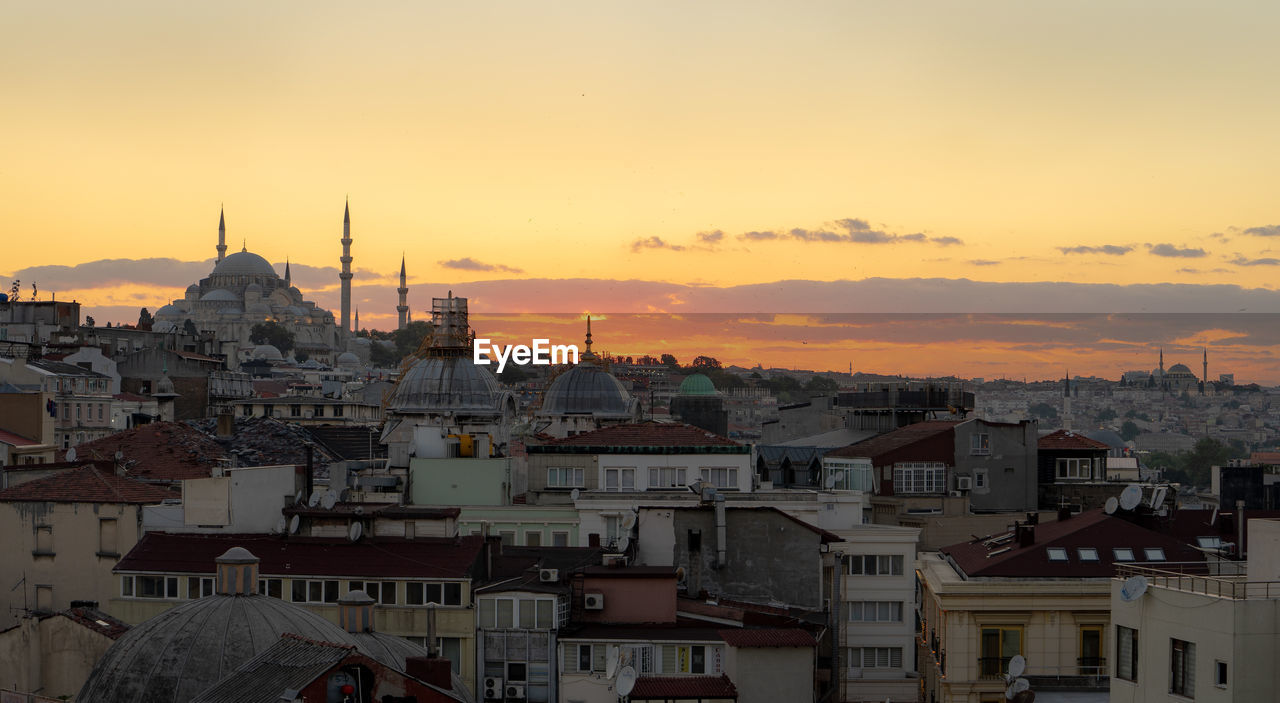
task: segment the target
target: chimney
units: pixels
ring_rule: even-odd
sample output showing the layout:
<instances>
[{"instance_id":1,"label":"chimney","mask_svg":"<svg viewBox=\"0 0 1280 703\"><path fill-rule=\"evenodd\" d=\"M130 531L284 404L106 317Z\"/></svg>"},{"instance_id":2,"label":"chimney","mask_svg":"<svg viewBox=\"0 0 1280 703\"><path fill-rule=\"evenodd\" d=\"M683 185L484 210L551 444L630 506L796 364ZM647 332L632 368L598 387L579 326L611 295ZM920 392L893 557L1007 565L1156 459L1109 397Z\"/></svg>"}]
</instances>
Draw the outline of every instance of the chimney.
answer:
<instances>
[{"instance_id":1,"label":"chimney","mask_svg":"<svg viewBox=\"0 0 1280 703\"><path fill-rule=\"evenodd\" d=\"M1026 524L1030 525L1034 525L1038 524L1038 512L1028 512L1026 515Z\"/></svg>"},{"instance_id":2,"label":"chimney","mask_svg":"<svg viewBox=\"0 0 1280 703\"><path fill-rule=\"evenodd\" d=\"M1059 507L1058 512L1058 520L1061 521L1069 519L1072 517L1071 509L1069 506L1064 505Z\"/></svg>"},{"instance_id":3,"label":"chimney","mask_svg":"<svg viewBox=\"0 0 1280 703\"><path fill-rule=\"evenodd\" d=\"M1030 524L1019 526L1017 536L1017 540L1020 547L1026 547L1034 545L1035 541L1035 526Z\"/></svg>"},{"instance_id":4,"label":"chimney","mask_svg":"<svg viewBox=\"0 0 1280 703\"><path fill-rule=\"evenodd\" d=\"M217 414L216 434L217 439L231 439L234 434L234 414L225 412Z\"/></svg>"},{"instance_id":5,"label":"chimney","mask_svg":"<svg viewBox=\"0 0 1280 703\"><path fill-rule=\"evenodd\" d=\"M447 690L452 690L452 666L450 660L442 657L405 657L406 673L412 677L431 685Z\"/></svg>"},{"instance_id":6,"label":"chimney","mask_svg":"<svg viewBox=\"0 0 1280 703\"><path fill-rule=\"evenodd\" d=\"M1236 500L1236 522L1238 553L1243 561L1246 555L1245 542L1245 500Z\"/></svg>"},{"instance_id":7,"label":"chimney","mask_svg":"<svg viewBox=\"0 0 1280 703\"><path fill-rule=\"evenodd\" d=\"M306 450L305 490L303 499L308 501L314 490L314 446L310 441L305 444Z\"/></svg>"}]
</instances>

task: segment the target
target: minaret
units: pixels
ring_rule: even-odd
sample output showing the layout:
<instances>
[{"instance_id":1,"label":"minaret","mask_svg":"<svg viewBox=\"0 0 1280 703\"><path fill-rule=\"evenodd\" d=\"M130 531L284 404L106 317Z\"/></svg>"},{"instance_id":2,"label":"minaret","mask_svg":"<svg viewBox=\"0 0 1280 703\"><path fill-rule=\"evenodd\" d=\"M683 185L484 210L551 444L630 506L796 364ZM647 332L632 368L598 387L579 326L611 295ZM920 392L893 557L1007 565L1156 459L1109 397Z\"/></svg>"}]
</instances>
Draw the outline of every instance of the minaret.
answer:
<instances>
[{"instance_id":1,"label":"minaret","mask_svg":"<svg viewBox=\"0 0 1280 703\"><path fill-rule=\"evenodd\" d=\"M290 263L287 257L286 263L286 267L284 275L284 280L286 290L291 287L291 280Z\"/></svg>"},{"instance_id":2,"label":"minaret","mask_svg":"<svg viewBox=\"0 0 1280 703\"><path fill-rule=\"evenodd\" d=\"M355 309L354 319L354 323L355 331L358 334L360 327L359 323L358 306Z\"/></svg>"},{"instance_id":3,"label":"minaret","mask_svg":"<svg viewBox=\"0 0 1280 703\"><path fill-rule=\"evenodd\" d=\"M341 241L343 248L343 253L341 258L342 270L340 274L341 284L341 329L344 336L350 332L351 314L351 280L353 275L350 268L351 260L350 247L352 240L350 234L349 201L344 209L343 237Z\"/></svg>"},{"instance_id":4,"label":"minaret","mask_svg":"<svg viewBox=\"0 0 1280 703\"><path fill-rule=\"evenodd\" d=\"M408 292L404 257L402 253L402 264L400 274L400 285L398 289L399 301L397 308L399 320L398 325L398 329L405 329L408 323L408 314L409 308L407 304L407 294Z\"/></svg>"},{"instance_id":5,"label":"minaret","mask_svg":"<svg viewBox=\"0 0 1280 703\"><path fill-rule=\"evenodd\" d=\"M588 314L586 317L586 325L585 350L580 356L580 360L593 360L597 358L596 354L592 350L592 345L593 343L591 329L591 319Z\"/></svg>"},{"instance_id":6,"label":"minaret","mask_svg":"<svg viewBox=\"0 0 1280 703\"><path fill-rule=\"evenodd\" d=\"M225 257L225 253L227 248L225 242L225 230L224 209L220 206L220 213L218 231L218 243L216 249L218 253L217 260L220 263Z\"/></svg>"},{"instance_id":7,"label":"minaret","mask_svg":"<svg viewBox=\"0 0 1280 703\"><path fill-rule=\"evenodd\" d=\"M1071 394L1069 369L1064 373L1063 386L1063 429L1070 430L1072 422L1071 411Z\"/></svg>"},{"instance_id":8,"label":"minaret","mask_svg":"<svg viewBox=\"0 0 1280 703\"><path fill-rule=\"evenodd\" d=\"M1163 356L1163 350L1161 346L1159 354L1159 374L1158 385L1163 391L1166 387L1165 382L1165 378Z\"/></svg>"},{"instance_id":9,"label":"minaret","mask_svg":"<svg viewBox=\"0 0 1280 703\"><path fill-rule=\"evenodd\" d=\"M1204 395L1207 391L1208 387L1207 364L1207 346L1203 350L1202 375L1201 394Z\"/></svg>"}]
</instances>

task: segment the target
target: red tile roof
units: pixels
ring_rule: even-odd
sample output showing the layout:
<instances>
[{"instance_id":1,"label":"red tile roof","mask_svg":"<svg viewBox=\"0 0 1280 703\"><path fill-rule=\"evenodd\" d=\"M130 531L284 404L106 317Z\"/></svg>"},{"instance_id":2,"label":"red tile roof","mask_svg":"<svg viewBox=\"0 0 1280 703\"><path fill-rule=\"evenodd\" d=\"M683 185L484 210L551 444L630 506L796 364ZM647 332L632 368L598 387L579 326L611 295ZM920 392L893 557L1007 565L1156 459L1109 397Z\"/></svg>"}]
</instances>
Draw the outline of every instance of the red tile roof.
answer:
<instances>
[{"instance_id":1,"label":"red tile roof","mask_svg":"<svg viewBox=\"0 0 1280 703\"><path fill-rule=\"evenodd\" d=\"M959 421L928 421L911 424L897 429L827 453L827 456L838 457L863 457L874 458L892 451L898 450L942 433L952 432Z\"/></svg>"},{"instance_id":2,"label":"red tile roof","mask_svg":"<svg viewBox=\"0 0 1280 703\"><path fill-rule=\"evenodd\" d=\"M65 617L85 627L114 640L118 638L131 628L129 624L94 608L80 606L69 609L56 614Z\"/></svg>"},{"instance_id":3,"label":"red tile roof","mask_svg":"<svg viewBox=\"0 0 1280 703\"><path fill-rule=\"evenodd\" d=\"M625 446L630 447L647 446L677 447L696 446L743 446L738 443L703 429L684 423L643 422L613 426L564 438L547 441L544 446Z\"/></svg>"},{"instance_id":4,"label":"red tile roof","mask_svg":"<svg viewBox=\"0 0 1280 703\"><path fill-rule=\"evenodd\" d=\"M1083 578L1103 578L1115 576L1116 563L1113 548L1131 548L1134 552L1134 563L1148 565L1163 563L1147 561L1143 550L1147 547L1164 549L1165 562L1204 561L1204 555L1173 535L1147 528L1126 517L1105 514L1102 509L1095 509L1067 519L1035 525L1034 544L1024 547L1019 546L1015 534L998 544L983 544L986 540L961 543L941 548L968 577ZM1052 547L1065 549L1067 558L1063 561L1049 561L1048 549ZM1079 548L1095 548L1098 553L1098 561L1082 561Z\"/></svg>"},{"instance_id":5,"label":"red tile roof","mask_svg":"<svg viewBox=\"0 0 1280 703\"><path fill-rule=\"evenodd\" d=\"M818 643L808 631L797 628L775 629L756 629L723 629L719 631L721 638L731 646L743 648L804 647L814 647Z\"/></svg>"},{"instance_id":6,"label":"red tile roof","mask_svg":"<svg viewBox=\"0 0 1280 703\"><path fill-rule=\"evenodd\" d=\"M62 470L53 475L19 484L0 491L0 502L116 503L139 504L156 504L166 499L179 498L178 494L166 488L144 483L103 471L93 466L85 466L80 468Z\"/></svg>"},{"instance_id":7,"label":"red tile roof","mask_svg":"<svg viewBox=\"0 0 1280 703\"><path fill-rule=\"evenodd\" d=\"M112 396L118 400L130 402L148 402L155 399L129 392L121 392Z\"/></svg>"},{"instance_id":8,"label":"red tile roof","mask_svg":"<svg viewBox=\"0 0 1280 703\"><path fill-rule=\"evenodd\" d=\"M251 534L229 535L177 534L148 532L116 566L117 571L212 574L214 570L214 560L232 547L244 547L260 559L260 573L265 576L356 577L371 578L468 578L481 553L482 537L404 539L379 537L354 543L341 539Z\"/></svg>"},{"instance_id":9,"label":"red tile roof","mask_svg":"<svg viewBox=\"0 0 1280 703\"><path fill-rule=\"evenodd\" d=\"M40 444L40 443L17 434L9 432L4 430L0 430L0 441L13 446L31 446Z\"/></svg>"},{"instance_id":10,"label":"red tile roof","mask_svg":"<svg viewBox=\"0 0 1280 703\"><path fill-rule=\"evenodd\" d=\"M167 481L209 477L218 460L228 457L225 449L211 437L184 423L160 422L140 426L76 446L78 459L113 460L117 450L123 454L127 475L133 478Z\"/></svg>"},{"instance_id":11,"label":"red tile roof","mask_svg":"<svg viewBox=\"0 0 1280 703\"><path fill-rule=\"evenodd\" d=\"M637 680L629 698L633 700L676 699L702 699L711 698L736 700L738 695L736 688L726 674L718 677L705 676L642 677Z\"/></svg>"},{"instance_id":12,"label":"red tile roof","mask_svg":"<svg viewBox=\"0 0 1280 703\"><path fill-rule=\"evenodd\" d=\"M1089 438L1083 434L1068 430L1059 430L1039 438L1037 445L1039 450L1109 450L1110 446L1105 443Z\"/></svg>"}]
</instances>

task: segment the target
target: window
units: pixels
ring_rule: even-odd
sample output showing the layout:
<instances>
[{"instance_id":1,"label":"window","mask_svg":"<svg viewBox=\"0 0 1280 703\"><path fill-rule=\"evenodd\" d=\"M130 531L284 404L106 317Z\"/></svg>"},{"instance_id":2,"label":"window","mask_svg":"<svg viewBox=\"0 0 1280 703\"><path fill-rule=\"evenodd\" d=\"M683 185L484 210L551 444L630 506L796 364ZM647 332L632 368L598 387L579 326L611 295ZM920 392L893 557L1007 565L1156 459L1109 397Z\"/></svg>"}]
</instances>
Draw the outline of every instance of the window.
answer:
<instances>
[{"instance_id":1,"label":"window","mask_svg":"<svg viewBox=\"0 0 1280 703\"><path fill-rule=\"evenodd\" d=\"M1165 561L1165 556L1163 548L1144 548L1144 555L1147 561Z\"/></svg>"},{"instance_id":2,"label":"window","mask_svg":"<svg viewBox=\"0 0 1280 703\"><path fill-rule=\"evenodd\" d=\"M604 646L595 647L589 644L579 644L577 647L577 671L581 672L604 671L605 667L606 652ZM596 657L596 651L600 653Z\"/></svg>"},{"instance_id":3,"label":"window","mask_svg":"<svg viewBox=\"0 0 1280 703\"><path fill-rule=\"evenodd\" d=\"M609 468L605 470L605 491L630 491L635 489L635 468Z\"/></svg>"},{"instance_id":4,"label":"window","mask_svg":"<svg viewBox=\"0 0 1280 703\"><path fill-rule=\"evenodd\" d=\"M647 674L651 675L655 673L654 662L654 649L652 645L623 645L620 649L620 666L630 666L635 669L638 674Z\"/></svg>"},{"instance_id":5,"label":"window","mask_svg":"<svg viewBox=\"0 0 1280 703\"><path fill-rule=\"evenodd\" d=\"M584 486L584 470L581 468L563 467L548 467L547 488L570 488L575 487L580 488Z\"/></svg>"},{"instance_id":6,"label":"window","mask_svg":"<svg viewBox=\"0 0 1280 703\"><path fill-rule=\"evenodd\" d=\"M1222 545L1222 541L1220 537L1214 536L1201 536L1196 538L1199 547L1205 549L1220 549Z\"/></svg>"},{"instance_id":7,"label":"window","mask_svg":"<svg viewBox=\"0 0 1280 703\"><path fill-rule=\"evenodd\" d=\"M336 603L338 599L338 590L339 582L335 580L312 580L294 579L291 584L291 602L306 603Z\"/></svg>"},{"instance_id":8,"label":"window","mask_svg":"<svg viewBox=\"0 0 1280 703\"><path fill-rule=\"evenodd\" d=\"M559 547L565 547L569 546L569 536L568 532L560 531L552 532L552 546Z\"/></svg>"},{"instance_id":9,"label":"window","mask_svg":"<svg viewBox=\"0 0 1280 703\"><path fill-rule=\"evenodd\" d=\"M1195 644L1177 639L1171 639L1170 672L1170 683L1169 692L1189 698L1194 698L1195 684Z\"/></svg>"},{"instance_id":10,"label":"window","mask_svg":"<svg viewBox=\"0 0 1280 703\"><path fill-rule=\"evenodd\" d=\"M439 647L439 655L451 661L453 673L457 675L460 671L461 655L461 639L454 637L438 637L437 640Z\"/></svg>"},{"instance_id":11,"label":"window","mask_svg":"<svg viewBox=\"0 0 1280 703\"><path fill-rule=\"evenodd\" d=\"M720 656L717 648L703 645L663 645L663 673L707 674L719 673Z\"/></svg>"},{"instance_id":12,"label":"window","mask_svg":"<svg viewBox=\"0 0 1280 703\"><path fill-rule=\"evenodd\" d=\"M267 417L273 417L275 413L274 412L274 406L270 404L263 405L263 415Z\"/></svg>"},{"instance_id":13,"label":"window","mask_svg":"<svg viewBox=\"0 0 1280 703\"><path fill-rule=\"evenodd\" d=\"M242 415L245 417L253 417L253 405L247 404L242 406Z\"/></svg>"},{"instance_id":14,"label":"window","mask_svg":"<svg viewBox=\"0 0 1280 703\"><path fill-rule=\"evenodd\" d=\"M990 442L990 435L986 433L976 433L970 436L971 443L970 451L971 455L988 455L991 453Z\"/></svg>"},{"instance_id":15,"label":"window","mask_svg":"<svg viewBox=\"0 0 1280 703\"><path fill-rule=\"evenodd\" d=\"M1078 668L1078 674L1087 676L1104 675L1106 671L1105 660L1102 655L1103 651L1102 640L1103 625L1085 625L1080 628Z\"/></svg>"},{"instance_id":16,"label":"window","mask_svg":"<svg viewBox=\"0 0 1280 703\"><path fill-rule=\"evenodd\" d=\"M856 647L849 650L849 667L856 669L869 669L902 668L902 647Z\"/></svg>"},{"instance_id":17,"label":"window","mask_svg":"<svg viewBox=\"0 0 1280 703\"><path fill-rule=\"evenodd\" d=\"M1116 625L1116 677L1122 679L1136 682L1138 670L1138 631L1134 629Z\"/></svg>"},{"instance_id":18,"label":"window","mask_svg":"<svg viewBox=\"0 0 1280 703\"><path fill-rule=\"evenodd\" d=\"M1013 656L1022 655L1022 627L990 626L981 628L980 635L980 676L988 678L1001 676L1006 672L1009 661Z\"/></svg>"},{"instance_id":19,"label":"window","mask_svg":"<svg viewBox=\"0 0 1280 703\"><path fill-rule=\"evenodd\" d=\"M910 462L894 464L894 492L900 494L913 494L944 493L946 488L946 473L945 464L940 463Z\"/></svg>"},{"instance_id":20,"label":"window","mask_svg":"<svg viewBox=\"0 0 1280 703\"><path fill-rule=\"evenodd\" d=\"M1057 479L1086 480L1092 478L1092 460L1089 458L1058 458L1056 461L1056 475Z\"/></svg>"},{"instance_id":21,"label":"window","mask_svg":"<svg viewBox=\"0 0 1280 703\"><path fill-rule=\"evenodd\" d=\"M313 408L313 417L318 418L323 418L325 415L325 405L314 405Z\"/></svg>"},{"instance_id":22,"label":"window","mask_svg":"<svg viewBox=\"0 0 1280 703\"><path fill-rule=\"evenodd\" d=\"M848 603L849 613L849 621L854 622L902 622L903 616L903 603L895 601L856 601Z\"/></svg>"},{"instance_id":23,"label":"window","mask_svg":"<svg viewBox=\"0 0 1280 703\"><path fill-rule=\"evenodd\" d=\"M36 601L35 606L36 611L47 613L53 611L53 586L38 584L35 588Z\"/></svg>"},{"instance_id":24,"label":"window","mask_svg":"<svg viewBox=\"0 0 1280 703\"><path fill-rule=\"evenodd\" d=\"M178 598L178 578L173 576L162 576L136 575L134 579L133 596L143 598Z\"/></svg>"},{"instance_id":25,"label":"window","mask_svg":"<svg viewBox=\"0 0 1280 703\"><path fill-rule=\"evenodd\" d=\"M126 575L121 577L121 595L124 597L132 597L134 594L134 577L131 575Z\"/></svg>"},{"instance_id":26,"label":"window","mask_svg":"<svg viewBox=\"0 0 1280 703\"><path fill-rule=\"evenodd\" d=\"M1077 549L1079 559L1083 562L1099 562L1099 553L1096 548L1082 547Z\"/></svg>"},{"instance_id":27,"label":"window","mask_svg":"<svg viewBox=\"0 0 1280 703\"><path fill-rule=\"evenodd\" d=\"M196 599L212 595L214 591L214 579L211 577L188 577L187 582L187 599Z\"/></svg>"},{"instance_id":28,"label":"window","mask_svg":"<svg viewBox=\"0 0 1280 703\"><path fill-rule=\"evenodd\" d=\"M974 474L974 485L975 489L984 489L988 486L987 482L988 474L987 469L975 469Z\"/></svg>"},{"instance_id":29,"label":"window","mask_svg":"<svg viewBox=\"0 0 1280 703\"><path fill-rule=\"evenodd\" d=\"M534 547L541 546L541 539L542 535L541 532L533 531L528 531L525 535L525 545Z\"/></svg>"},{"instance_id":30,"label":"window","mask_svg":"<svg viewBox=\"0 0 1280 703\"><path fill-rule=\"evenodd\" d=\"M851 555L846 557L849 565L848 574L853 575L903 575L904 563L904 555Z\"/></svg>"},{"instance_id":31,"label":"window","mask_svg":"<svg viewBox=\"0 0 1280 703\"><path fill-rule=\"evenodd\" d=\"M332 417L336 418L344 416L344 406L340 405L335 405L331 407L333 408ZM442 642L446 639L450 639L457 640L457 638L439 638ZM457 663L455 659L455 672L457 669Z\"/></svg>"},{"instance_id":32,"label":"window","mask_svg":"<svg viewBox=\"0 0 1280 703\"><path fill-rule=\"evenodd\" d=\"M1228 683L1228 666L1226 662L1219 660L1215 662L1214 672L1215 670L1215 686L1221 688L1226 688Z\"/></svg>"},{"instance_id":33,"label":"window","mask_svg":"<svg viewBox=\"0 0 1280 703\"><path fill-rule=\"evenodd\" d=\"M1049 561L1057 562L1068 561L1068 556L1066 548L1056 547L1051 547L1046 549Z\"/></svg>"},{"instance_id":34,"label":"window","mask_svg":"<svg viewBox=\"0 0 1280 703\"><path fill-rule=\"evenodd\" d=\"M290 406L290 417L301 417L302 413L301 405L294 404Z\"/></svg>"},{"instance_id":35,"label":"window","mask_svg":"<svg viewBox=\"0 0 1280 703\"><path fill-rule=\"evenodd\" d=\"M282 586L283 580L279 578L259 578L259 593L275 598L282 598Z\"/></svg>"},{"instance_id":36,"label":"window","mask_svg":"<svg viewBox=\"0 0 1280 703\"><path fill-rule=\"evenodd\" d=\"M620 537L621 528L620 527L621 518L617 515L607 515L603 517L605 525L605 534L604 536L606 544L616 544Z\"/></svg>"},{"instance_id":37,"label":"window","mask_svg":"<svg viewBox=\"0 0 1280 703\"><path fill-rule=\"evenodd\" d=\"M54 556L52 536L53 526L36 526L36 545L33 554L37 556Z\"/></svg>"},{"instance_id":38,"label":"window","mask_svg":"<svg viewBox=\"0 0 1280 703\"><path fill-rule=\"evenodd\" d=\"M500 531L499 535L501 544L504 546L515 546L515 531Z\"/></svg>"},{"instance_id":39,"label":"window","mask_svg":"<svg viewBox=\"0 0 1280 703\"><path fill-rule=\"evenodd\" d=\"M1113 548L1113 553L1115 561L1121 562L1119 561L1129 562L1135 560L1134 550L1131 548Z\"/></svg>"},{"instance_id":40,"label":"window","mask_svg":"<svg viewBox=\"0 0 1280 703\"><path fill-rule=\"evenodd\" d=\"M395 605L397 600L397 590L395 582L372 582L350 581L348 591L363 590L371 598L376 602L385 605Z\"/></svg>"},{"instance_id":41,"label":"window","mask_svg":"<svg viewBox=\"0 0 1280 703\"><path fill-rule=\"evenodd\" d=\"M506 680L510 682L525 682L527 679L527 665L522 662L508 662L506 665Z\"/></svg>"},{"instance_id":42,"label":"window","mask_svg":"<svg viewBox=\"0 0 1280 703\"><path fill-rule=\"evenodd\" d=\"M409 582L405 584L406 596L405 601L407 605L425 605L431 603L443 605L461 605L461 585L457 583L435 583Z\"/></svg>"},{"instance_id":43,"label":"window","mask_svg":"<svg viewBox=\"0 0 1280 703\"><path fill-rule=\"evenodd\" d=\"M720 467L716 468L704 468L700 470L701 479L706 481L718 488L733 489L738 488L737 468L729 467Z\"/></svg>"},{"instance_id":44,"label":"window","mask_svg":"<svg viewBox=\"0 0 1280 703\"><path fill-rule=\"evenodd\" d=\"M649 468L649 489L662 488L683 488L687 485L686 478L686 469L682 468L667 467L665 468Z\"/></svg>"}]
</instances>

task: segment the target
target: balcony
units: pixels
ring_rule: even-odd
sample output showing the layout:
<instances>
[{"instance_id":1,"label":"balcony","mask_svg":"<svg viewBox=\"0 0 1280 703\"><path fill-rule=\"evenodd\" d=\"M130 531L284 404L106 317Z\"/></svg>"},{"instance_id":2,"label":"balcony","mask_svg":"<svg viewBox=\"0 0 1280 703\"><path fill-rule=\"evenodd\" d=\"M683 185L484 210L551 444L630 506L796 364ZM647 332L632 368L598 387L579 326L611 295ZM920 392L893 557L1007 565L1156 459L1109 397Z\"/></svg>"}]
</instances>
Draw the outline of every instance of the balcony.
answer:
<instances>
[{"instance_id":1,"label":"balcony","mask_svg":"<svg viewBox=\"0 0 1280 703\"><path fill-rule=\"evenodd\" d=\"M1123 581L1135 576L1144 576L1149 586L1233 600L1265 600L1280 599L1280 581L1249 581L1245 572L1246 564L1239 562L1170 562L1157 567L1138 565L1118 565L1116 579Z\"/></svg>"},{"instance_id":2,"label":"balcony","mask_svg":"<svg viewBox=\"0 0 1280 703\"><path fill-rule=\"evenodd\" d=\"M1074 666L1028 666L1023 675L1032 685L1033 690L1042 691L1106 691L1110 685L1105 657L1080 657ZM979 657L979 679L1003 681L1008 669L1009 657Z\"/></svg>"}]
</instances>

